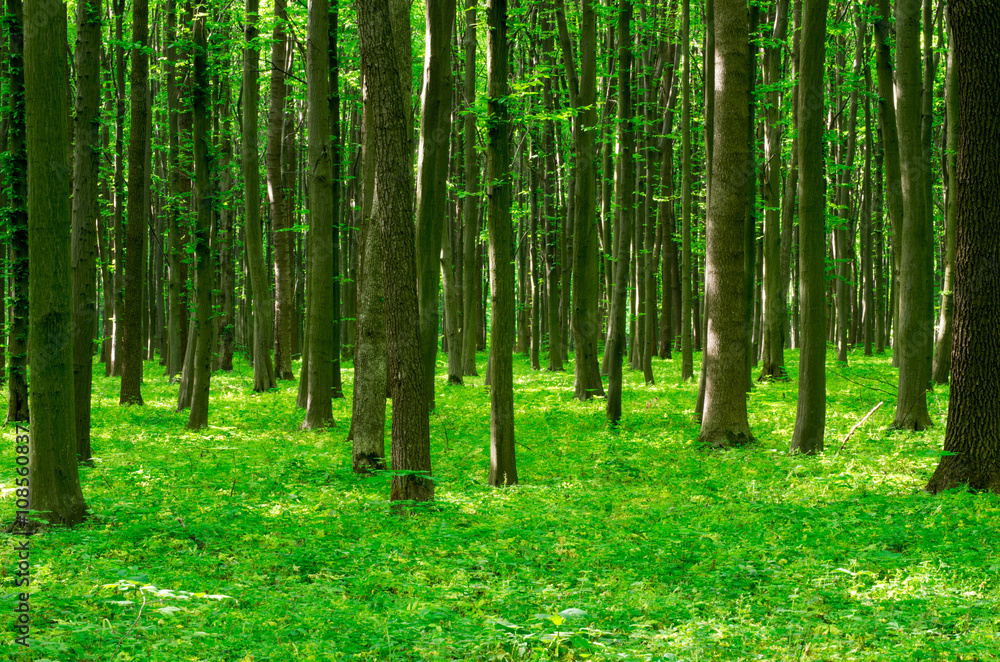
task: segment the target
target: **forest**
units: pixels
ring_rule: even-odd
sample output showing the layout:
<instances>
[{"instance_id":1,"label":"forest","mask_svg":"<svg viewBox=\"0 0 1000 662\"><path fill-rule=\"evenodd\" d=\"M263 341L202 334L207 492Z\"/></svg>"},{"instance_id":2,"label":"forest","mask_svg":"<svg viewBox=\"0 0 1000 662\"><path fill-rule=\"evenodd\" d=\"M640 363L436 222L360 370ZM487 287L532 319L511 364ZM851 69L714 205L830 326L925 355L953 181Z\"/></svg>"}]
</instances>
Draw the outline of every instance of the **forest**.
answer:
<instances>
[{"instance_id":1,"label":"forest","mask_svg":"<svg viewBox=\"0 0 1000 662\"><path fill-rule=\"evenodd\" d=\"M5 0L0 30L0 373L7 410L0 453L0 566L5 587L0 659L41 660L998 660L1000 453L1000 5L994 0L681 0L254 0Z\"/></svg>"}]
</instances>

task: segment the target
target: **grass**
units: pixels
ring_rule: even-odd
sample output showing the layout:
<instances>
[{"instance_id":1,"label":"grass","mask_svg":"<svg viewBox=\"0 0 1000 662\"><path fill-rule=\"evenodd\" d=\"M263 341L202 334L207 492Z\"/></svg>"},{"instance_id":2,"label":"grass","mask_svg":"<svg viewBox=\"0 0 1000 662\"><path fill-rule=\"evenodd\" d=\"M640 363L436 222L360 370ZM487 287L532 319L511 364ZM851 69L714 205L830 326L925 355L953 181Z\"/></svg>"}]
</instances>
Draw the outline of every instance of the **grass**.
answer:
<instances>
[{"instance_id":1,"label":"grass","mask_svg":"<svg viewBox=\"0 0 1000 662\"><path fill-rule=\"evenodd\" d=\"M6 589L0 611L0 659L254 661L327 660L1000 660L997 531L1000 497L953 492L932 498L922 491L941 449L948 388L938 388L929 404L937 426L927 433L890 433L896 378L887 358L852 354L847 369L828 356L827 452L818 458L787 454L795 413L796 382L757 384L748 402L756 446L725 452L700 452L693 410L696 383L679 384L679 361L655 361L656 386L644 386L639 373L627 372L623 423L616 432L606 426L602 401L581 404L572 399L572 373L531 372L522 356L515 359L515 398L520 486L498 490L486 486L489 446L488 392L479 376L462 387L444 386L444 356L439 363L437 411L430 418L436 500L406 517L391 514L387 475L358 479L349 468L350 365L343 371L349 398L333 403L338 426L328 433L300 432L294 382L282 382L278 391L254 396L250 366L238 359L236 372L212 377L211 428L194 434L183 429L187 414L174 412L176 393L153 362L145 365L144 407L118 407L117 380L96 377L94 415L95 468L82 468L83 491L94 516L73 530L52 530L32 538L31 654L14 646L13 538L0 543L0 569ZM0 518L14 520L14 432L6 427L0 465ZM842 438L880 399L887 402L836 455ZM797 375L797 352L786 353L792 378Z\"/></svg>"}]
</instances>

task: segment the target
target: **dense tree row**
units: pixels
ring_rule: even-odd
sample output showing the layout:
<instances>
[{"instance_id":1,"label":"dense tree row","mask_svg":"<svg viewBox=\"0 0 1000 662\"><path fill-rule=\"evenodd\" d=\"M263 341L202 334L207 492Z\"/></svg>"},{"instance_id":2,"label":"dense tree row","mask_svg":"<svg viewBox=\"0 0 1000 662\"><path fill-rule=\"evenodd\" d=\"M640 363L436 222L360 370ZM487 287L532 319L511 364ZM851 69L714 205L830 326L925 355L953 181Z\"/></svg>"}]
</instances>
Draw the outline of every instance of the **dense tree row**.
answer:
<instances>
[{"instance_id":1,"label":"dense tree row","mask_svg":"<svg viewBox=\"0 0 1000 662\"><path fill-rule=\"evenodd\" d=\"M900 372L895 427L916 431L930 426L926 394L977 336L957 337L959 259L982 237L962 233L962 190L993 190L977 204L996 207L996 182L976 180L970 155L993 126L962 124L997 46L976 22L996 26L996 8L981 0L877 2L709 0L693 8L688 0L486 2L366 0L350 6L322 1L231 5L111 0L80 3L70 31L60 3L7 1L3 64L5 179L8 419L23 422L55 383L68 394L65 375L45 372L56 346L73 348L73 412L77 458L90 460L90 396L94 347L108 375L121 375L121 404L142 405L143 361L158 360L194 430L209 425L212 370L232 370L234 351L246 351L253 365L255 392L297 377L304 430L330 427L333 398L343 397L341 361L352 361L354 471L386 469L384 438L387 398L392 398L392 499L431 498L428 411L434 408L438 351L447 351L449 385L477 374L476 351L490 347L491 485L516 484L512 354L523 351L535 369L563 370L572 359L579 400L606 396L609 424L621 421L624 368L654 380L652 359L679 353L684 380L695 376L695 352L702 352L698 403L701 442L718 448L751 442L746 394L755 379L789 379L784 350L800 349L798 414L791 448L808 454L823 451L827 342L843 364L856 347L871 355L891 347ZM38 502L54 521L77 522L84 512L75 472L65 474L73 499ZM55 419L40 416L31 429L38 453L64 453ZM71 223L71 244L46 241ZM30 344L33 380L30 401L25 371ZM952 469L946 483L978 474Z\"/></svg>"}]
</instances>

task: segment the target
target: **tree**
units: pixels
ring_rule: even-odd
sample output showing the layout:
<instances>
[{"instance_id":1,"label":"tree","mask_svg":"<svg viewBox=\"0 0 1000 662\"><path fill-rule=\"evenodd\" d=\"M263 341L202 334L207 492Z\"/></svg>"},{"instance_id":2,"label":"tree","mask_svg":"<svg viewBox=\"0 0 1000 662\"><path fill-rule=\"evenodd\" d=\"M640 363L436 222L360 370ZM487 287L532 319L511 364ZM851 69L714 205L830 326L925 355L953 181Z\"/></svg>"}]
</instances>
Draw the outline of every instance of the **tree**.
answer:
<instances>
[{"instance_id":1,"label":"tree","mask_svg":"<svg viewBox=\"0 0 1000 662\"><path fill-rule=\"evenodd\" d=\"M125 306L124 314L121 318L123 330L120 404L143 404L141 392L143 369L143 354L144 338L142 332L143 297L146 284L145 249L147 234L148 207L144 194L149 176L146 166L147 135L149 115L148 79L149 71L147 48L148 42L148 0L136 0L133 5L132 39L137 46L131 57L130 137L129 141L127 214L128 218L124 300Z\"/></svg>"},{"instance_id":2,"label":"tree","mask_svg":"<svg viewBox=\"0 0 1000 662\"><path fill-rule=\"evenodd\" d=\"M7 0L8 26L10 45L9 79L10 91L10 126L9 143L11 162L8 170L11 214L10 225L12 300L8 348L9 356L8 403L7 420L12 422L29 420L29 408L27 370L29 300L28 296L29 278L28 222L26 207L27 187L27 157L25 141L25 99L23 58L24 40L22 0Z\"/></svg>"},{"instance_id":3,"label":"tree","mask_svg":"<svg viewBox=\"0 0 1000 662\"><path fill-rule=\"evenodd\" d=\"M945 173L947 179L945 209L946 242L943 285L941 297L939 328L934 357L932 376L935 383L944 384L948 382L951 364L953 337L954 307L954 276L956 205L956 169L955 150L958 138L958 117L959 113L957 83L954 56L954 38L951 34L951 25L946 16L949 34L949 47L947 59L946 88L946 129L945 142L947 149Z\"/></svg>"},{"instance_id":4,"label":"tree","mask_svg":"<svg viewBox=\"0 0 1000 662\"><path fill-rule=\"evenodd\" d=\"M466 26L463 44L465 51L463 93L465 99L463 136L464 150L464 196L462 205L463 223L463 288L464 293L462 338L463 370L465 376L477 376L476 351L478 339L478 322L481 313L477 286L479 278L478 259L478 239L479 233L478 210L478 188L479 170L475 148L476 140L475 115L471 110L475 99L476 47L476 0L466 0L465 18Z\"/></svg>"},{"instance_id":5,"label":"tree","mask_svg":"<svg viewBox=\"0 0 1000 662\"><path fill-rule=\"evenodd\" d=\"M30 427L29 474L30 486L28 508L50 523L72 526L84 520L87 509L79 482L74 410L73 339L73 308L71 274L71 176L69 144L66 53L61 46L66 40L66 6L55 0L27 0L24 7L24 63L28 190L29 302L29 336L31 375L30 408L37 413Z\"/></svg>"},{"instance_id":6,"label":"tree","mask_svg":"<svg viewBox=\"0 0 1000 662\"><path fill-rule=\"evenodd\" d=\"M258 82L259 51L254 46L257 30L258 0L246 0L246 9L245 46L243 55L242 154L246 248L246 256L253 295L253 343L254 391L261 392L275 388L276 382L271 357L272 309L263 250L262 227L260 213L259 170L257 140L258 106L259 97Z\"/></svg>"},{"instance_id":7,"label":"tree","mask_svg":"<svg viewBox=\"0 0 1000 662\"><path fill-rule=\"evenodd\" d=\"M1000 214L1000 7L988 0L952 0L947 7L954 40L954 62L957 74L959 116L956 170L956 233L954 275L954 319L951 392L944 444L945 453L925 489L933 494L963 484L970 488L1000 493L1000 382L995 376L1000 357L1000 337L995 324L1000 314L1000 284L995 260L1000 252L1000 232L995 221Z\"/></svg>"},{"instance_id":8,"label":"tree","mask_svg":"<svg viewBox=\"0 0 1000 662\"><path fill-rule=\"evenodd\" d=\"M799 68L800 72L798 111L799 213L800 346L799 392L796 421L790 450L810 454L822 452L825 426L826 391L825 371L826 343L825 264L825 186L823 153L824 99L823 76L828 0L808 1L804 2Z\"/></svg>"},{"instance_id":9,"label":"tree","mask_svg":"<svg viewBox=\"0 0 1000 662\"><path fill-rule=\"evenodd\" d=\"M74 321L73 329L74 379L77 455L80 460L89 460L92 454L90 437L94 336L97 311L95 272L97 252L96 224L98 215L99 123L101 88L100 84L101 12L100 0L79 2L76 9L77 35L75 63L77 72L76 113L74 141L72 216L72 252Z\"/></svg>"},{"instance_id":10,"label":"tree","mask_svg":"<svg viewBox=\"0 0 1000 662\"><path fill-rule=\"evenodd\" d=\"M597 343L600 332L600 314L598 308L598 289L599 273L597 240L599 220L596 205L596 164L595 135L597 131L597 16L594 8L595 0L587 0L582 3L580 22L580 70L577 78L572 48L567 29L563 6L560 0L557 14L564 66L569 77L570 100L575 112L573 130L575 145L574 176L574 211L572 252L572 313L571 320L575 349L575 397L580 400L605 395L597 355Z\"/></svg>"},{"instance_id":11,"label":"tree","mask_svg":"<svg viewBox=\"0 0 1000 662\"><path fill-rule=\"evenodd\" d=\"M490 289L493 316L491 327L490 454L489 484L494 486L518 484L515 454L513 393L514 287L513 250L514 241L511 222L511 175L509 111L507 107L509 55L507 28L507 0L487 0L487 124L486 181L487 221L489 240Z\"/></svg>"},{"instance_id":12,"label":"tree","mask_svg":"<svg viewBox=\"0 0 1000 662\"><path fill-rule=\"evenodd\" d=\"M899 355L900 367L896 414L893 425L899 429L922 430L932 425L925 396L930 384L933 347L933 311L932 288L933 267L932 234L927 208L925 178L930 175L921 139L921 97L920 0L897 0L897 84L899 143L903 190L903 214L899 279L899 342L894 344L895 353Z\"/></svg>"},{"instance_id":13,"label":"tree","mask_svg":"<svg viewBox=\"0 0 1000 662\"><path fill-rule=\"evenodd\" d=\"M267 180L274 235L275 313L275 370L277 378L288 380L293 378L291 367L293 310L292 273L292 240L290 210L286 200L288 194L282 169L282 150L285 121L286 72L290 70L290 60L293 52L286 43L285 24L287 17L284 0L274 0L275 21L272 36L268 125Z\"/></svg>"},{"instance_id":14,"label":"tree","mask_svg":"<svg viewBox=\"0 0 1000 662\"><path fill-rule=\"evenodd\" d=\"M746 444L754 440L749 428L746 402L748 321L745 314L744 239L748 196L752 190L753 171L748 161L748 96L749 92L748 49L749 38L747 6L739 0L715 0L716 91L711 194L706 222L705 304L709 320L704 362L705 378L704 410L699 442L718 447Z\"/></svg>"},{"instance_id":15,"label":"tree","mask_svg":"<svg viewBox=\"0 0 1000 662\"><path fill-rule=\"evenodd\" d=\"M308 150L310 211L309 301L307 324L309 360L308 365L308 395L303 429L324 429L332 424L332 345L333 317L332 304L333 268L330 244L333 240L333 198L329 127L329 5L328 0L310 0L308 9L307 66L309 103L308 110L309 146Z\"/></svg>"},{"instance_id":16,"label":"tree","mask_svg":"<svg viewBox=\"0 0 1000 662\"><path fill-rule=\"evenodd\" d=\"M374 114L380 120L372 126L376 187L373 212L381 234L384 251L383 270L389 387L393 402L392 433L392 469L400 473L392 479L391 500L427 501L433 497L431 474L428 413L420 351L419 325L412 312L417 310L416 269L412 215L413 183L409 145L410 119L405 111L396 46L394 40L388 0L367 0L359 4L358 20L363 76Z\"/></svg>"},{"instance_id":17,"label":"tree","mask_svg":"<svg viewBox=\"0 0 1000 662\"><path fill-rule=\"evenodd\" d=\"M418 152L416 202L417 279L422 359L425 389L430 410L434 408L434 381L439 323L438 306L440 283L440 254L447 213L447 184L452 95L451 82L451 31L456 12L455 0L428 0L426 8L426 43L423 88L420 121L420 143Z\"/></svg>"},{"instance_id":18,"label":"tree","mask_svg":"<svg viewBox=\"0 0 1000 662\"><path fill-rule=\"evenodd\" d=\"M193 361L184 368L191 366L191 397L187 429L199 429L207 426L211 372L211 355L213 346L212 307L212 291L215 281L215 268L210 241L210 228L214 199L210 179L209 147L211 142L208 108L210 96L208 72L208 47L204 15L196 18L194 26L194 79L192 105L196 196L196 224L194 233L195 289L197 305L194 326L195 334L189 338L189 345L194 344Z\"/></svg>"},{"instance_id":19,"label":"tree","mask_svg":"<svg viewBox=\"0 0 1000 662\"><path fill-rule=\"evenodd\" d=\"M614 234L615 275L609 320L608 343L605 351L610 355L606 416L613 426L621 420L621 403L623 384L622 365L625 353L626 331L626 291L628 287L630 252L629 247L635 210L632 202L635 188L635 167L632 157L635 147L635 138L632 123L634 112L631 89L631 81L633 58L631 50L630 27L633 13L632 0L623 0L619 8L617 26L618 38L618 131L619 157L617 167L615 198L618 209Z\"/></svg>"},{"instance_id":20,"label":"tree","mask_svg":"<svg viewBox=\"0 0 1000 662\"><path fill-rule=\"evenodd\" d=\"M681 344L681 381L688 381L693 375L693 358L691 330L691 188L692 184L691 161L691 132L690 128L691 116L690 64L689 22L690 0L682 0L682 22L680 39L682 51L682 116L681 120L682 158L681 197L682 202L681 304L680 316L681 322L680 332Z\"/></svg>"}]
</instances>

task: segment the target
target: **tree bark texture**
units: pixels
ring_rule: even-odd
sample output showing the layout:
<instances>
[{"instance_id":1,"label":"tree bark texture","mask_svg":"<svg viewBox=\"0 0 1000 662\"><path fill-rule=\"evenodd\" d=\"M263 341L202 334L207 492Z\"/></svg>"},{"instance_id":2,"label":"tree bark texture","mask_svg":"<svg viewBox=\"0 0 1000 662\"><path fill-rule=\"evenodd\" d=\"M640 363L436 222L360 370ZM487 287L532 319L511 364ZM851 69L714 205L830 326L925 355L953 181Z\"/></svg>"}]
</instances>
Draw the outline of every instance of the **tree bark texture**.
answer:
<instances>
[{"instance_id":1,"label":"tree bark texture","mask_svg":"<svg viewBox=\"0 0 1000 662\"><path fill-rule=\"evenodd\" d=\"M957 74L959 116L958 152L956 162L956 239L954 273L954 330L950 399L943 457L925 489L933 494L963 484L972 489L1000 493L1000 381L997 377L997 367L1000 363L1000 282L996 263L1000 252L1000 231L995 220L1000 216L1000 29L1000 6L988 0L953 0L947 5L954 39L954 62Z\"/></svg>"},{"instance_id":2,"label":"tree bark texture","mask_svg":"<svg viewBox=\"0 0 1000 662\"><path fill-rule=\"evenodd\" d=\"M933 327L933 237L927 213L926 187L924 179L931 176L921 139L921 101L920 0L898 0L897 5L897 87L900 158L903 189L903 221L902 225L899 278L899 329L894 349L900 360L898 396L894 426L900 429L922 430L932 425L927 407L926 394L931 382L931 366L934 340Z\"/></svg>"},{"instance_id":3,"label":"tree bark texture","mask_svg":"<svg viewBox=\"0 0 1000 662\"><path fill-rule=\"evenodd\" d=\"M27 0L24 7L24 62L28 197L27 202L30 285L29 339L31 372L30 409L37 413L30 427L28 508L50 523L71 526L86 518L86 508L79 480L74 412L73 337L73 313L71 259L71 175L69 145L66 51L61 47L66 37L66 7L55 0Z\"/></svg>"},{"instance_id":4,"label":"tree bark texture","mask_svg":"<svg viewBox=\"0 0 1000 662\"><path fill-rule=\"evenodd\" d=\"M455 0L428 0L426 10L426 40L417 173L416 203L417 279L422 363L424 371L424 384L429 408L434 409L434 382L439 324L438 309L440 282L440 259L442 239L447 217L447 186L452 94L451 83L451 33L456 11Z\"/></svg>"},{"instance_id":5,"label":"tree bark texture","mask_svg":"<svg viewBox=\"0 0 1000 662\"><path fill-rule=\"evenodd\" d=\"M72 254L74 319L73 328L74 379L77 458L83 461L91 459L91 396L95 331L97 311L96 270L97 247L98 183L100 148L99 122L101 89L100 73L101 23L101 0L78 3L76 12L77 34L75 64L77 73L75 134L74 139L72 218Z\"/></svg>"},{"instance_id":6,"label":"tree bark texture","mask_svg":"<svg viewBox=\"0 0 1000 662\"><path fill-rule=\"evenodd\" d=\"M799 272L800 346L799 393L795 426L790 449L806 454L822 453L825 425L826 388L825 371L826 345L825 258L825 187L823 150L824 104L823 71L825 56L826 20L829 0L806 1L804 3L800 58L798 149L799 169Z\"/></svg>"},{"instance_id":7,"label":"tree bark texture","mask_svg":"<svg viewBox=\"0 0 1000 662\"><path fill-rule=\"evenodd\" d=\"M148 78L149 72L148 55L145 50L149 40L147 0L136 0L133 5L132 41L138 45L131 55L130 137L129 141L128 184L130 193L127 202L126 258L124 280L124 315L117 318L123 323L123 343L120 392L120 404L143 404L141 389L143 373L144 339L142 332L142 322L146 276L145 253L147 238L148 205L143 194L149 177L146 155L149 114Z\"/></svg>"},{"instance_id":8,"label":"tree bark texture","mask_svg":"<svg viewBox=\"0 0 1000 662\"><path fill-rule=\"evenodd\" d=\"M302 429L323 429L332 425L333 345L333 251L331 244L335 239L333 227L333 197L329 126L329 0L310 0L308 11L308 33L306 51L308 86L308 115L309 215L309 306L307 312L308 352L308 387L305 419Z\"/></svg>"},{"instance_id":9,"label":"tree bark texture","mask_svg":"<svg viewBox=\"0 0 1000 662\"><path fill-rule=\"evenodd\" d=\"M476 0L466 0L465 18L466 26L463 43L465 56L463 85L465 102L464 137L464 196L462 205L463 221L463 288L464 295L463 308L462 351L464 376L477 376L476 357L480 311L478 280L481 276L478 266L479 208L478 184L479 174L478 160L475 149L476 143L475 114L471 112L475 99L476 48L477 43L476 28Z\"/></svg>"},{"instance_id":10,"label":"tree bark texture","mask_svg":"<svg viewBox=\"0 0 1000 662\"><path fill-rule=\"evenodd\" d=\"M744 262L747 197L753 191L753 172L748 165L749 24L746 5L738 0L715 0L715 22L716 76L713 180L706 224L706 258L705 293L708 318L704 365L705 375L704 409L699 442L716 447L742 445L754 441L749 428L746 402L747 338L750 328L747 324Z\"/></svg>"},{"instance_id":11,"label":"tree bark texture","mask_svg":"<svg viewBox=\"0 0 1000 662\"><path fill-rule=\"evenodd\" d=\"M430 455L428 411L421 359L416 284L415 240L412 217L413 185L410 146L410 117L405 111L399 58L387 0L363 0L358 11L362 65L367 94L376 118L372 135L376 176L373 212L384 247L383 270L389 387L393 403L392 430L392 469L400 473L392 479L391 500L427 501L433 497Z\"/></svg>"}]
</instances>

